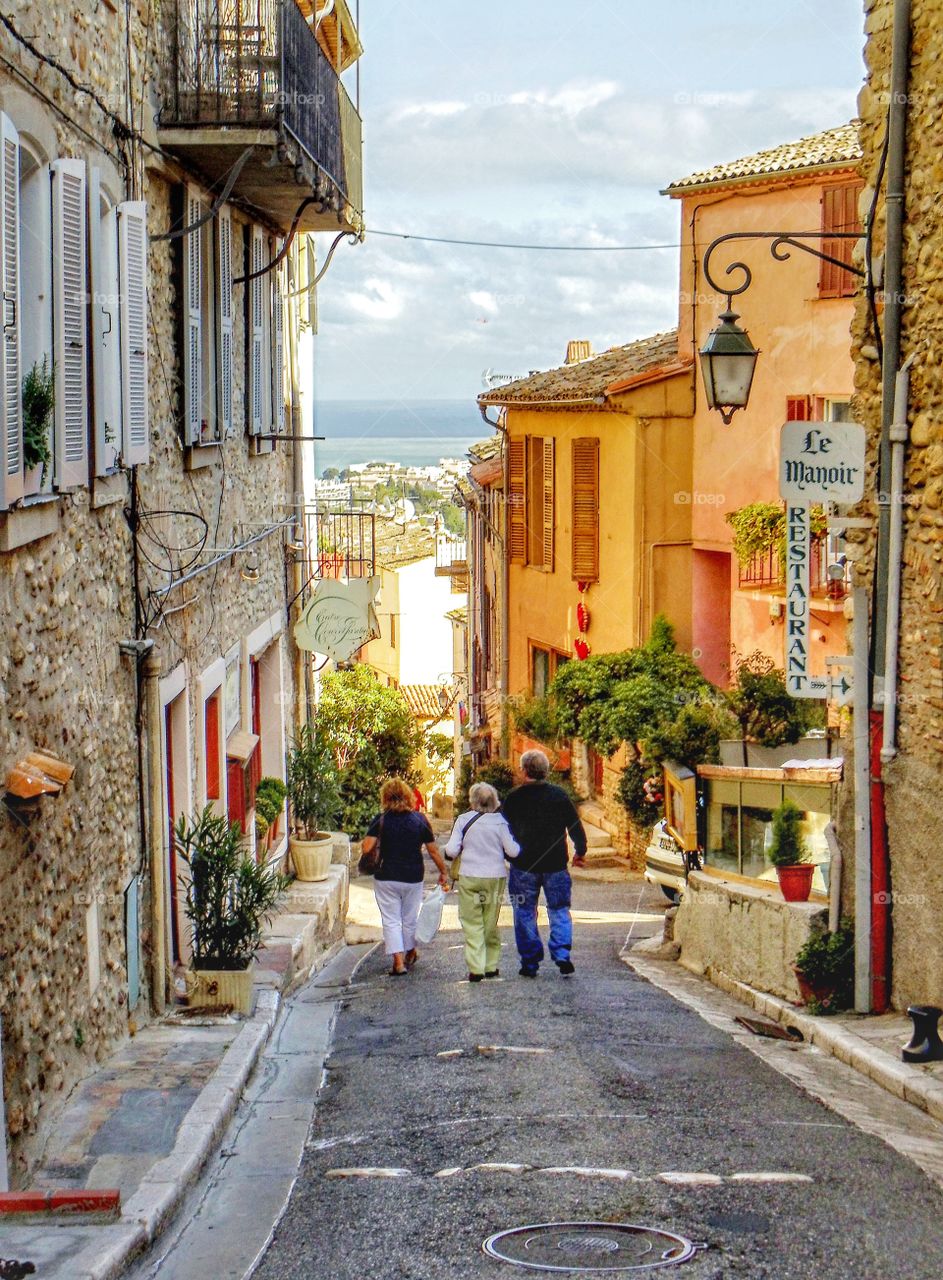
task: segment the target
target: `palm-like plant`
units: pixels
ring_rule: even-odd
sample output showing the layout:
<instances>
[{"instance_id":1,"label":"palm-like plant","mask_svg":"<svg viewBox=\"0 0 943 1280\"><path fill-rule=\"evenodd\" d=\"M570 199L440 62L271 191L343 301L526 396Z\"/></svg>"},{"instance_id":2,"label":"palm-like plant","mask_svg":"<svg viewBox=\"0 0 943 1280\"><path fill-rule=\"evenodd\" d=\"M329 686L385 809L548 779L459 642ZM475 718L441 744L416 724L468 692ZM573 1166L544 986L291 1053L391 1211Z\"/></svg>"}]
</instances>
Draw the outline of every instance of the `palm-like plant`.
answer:
<instances>
[{"instance_id":1,"label":"palm-like plant","mask_svg":"<svg viewBox=\"0 0 943 1280\"><path fill-rule=\"evenodd\" d=\"M297 839L311 841L318 839L330 826L338 811L340 804L338 772L334 756L325 741L310 725L304 725L291 745L287 755L287 784L293 834Z\"/></svg>"},{"instance_id":2,"label":"palm-like plant","mask_svg":"<svg viewBox=\"0 0 943 1280\"><path fill-rule=\"evenodd\" d=\"M289 879L268 866L258 864L250 854L238 824L231 824L208 805L191 819L183 814L174 827L176 850L189 869L189 876L183 879L186 896L185 912L192 931L192 964L198 970L241 970L247 968L262 945L262 928L275 912L279 899L290 883Z\"/></svg>"}]
</instances>

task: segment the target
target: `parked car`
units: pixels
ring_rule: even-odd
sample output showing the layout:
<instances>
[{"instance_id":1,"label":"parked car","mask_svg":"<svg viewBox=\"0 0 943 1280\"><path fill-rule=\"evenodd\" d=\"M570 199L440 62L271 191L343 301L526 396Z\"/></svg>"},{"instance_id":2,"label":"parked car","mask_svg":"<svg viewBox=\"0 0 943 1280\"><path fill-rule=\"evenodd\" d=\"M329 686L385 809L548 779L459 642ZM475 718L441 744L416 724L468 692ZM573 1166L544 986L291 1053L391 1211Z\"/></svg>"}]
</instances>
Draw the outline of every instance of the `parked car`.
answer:
<instances>
[{"instance_id":1,"label":"parked car","mask_svg":"<svg viewBox=\"0 0 943 1280\"><path fill-rule=\"evenodd\" d=\"M683 851L668 830L665 818L661 819L653 828L646 853L644 877L648 882L661 888L666 897L673 902L678 901L685 886L685 863Z\"/></svg>"}]
</instances>

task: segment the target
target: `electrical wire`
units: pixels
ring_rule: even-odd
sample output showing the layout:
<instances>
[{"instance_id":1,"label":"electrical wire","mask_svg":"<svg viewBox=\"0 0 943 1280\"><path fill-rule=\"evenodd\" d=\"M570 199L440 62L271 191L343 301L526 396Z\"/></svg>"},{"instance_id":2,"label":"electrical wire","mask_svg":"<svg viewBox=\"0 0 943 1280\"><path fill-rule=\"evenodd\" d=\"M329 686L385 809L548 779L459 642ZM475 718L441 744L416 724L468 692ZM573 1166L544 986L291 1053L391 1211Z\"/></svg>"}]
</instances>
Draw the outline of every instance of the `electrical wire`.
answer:
<instances>
[{"instance_id":1,"label":"electrical wire","mask_svg":"<svg viewBox=\"0 0 943 1280\"><path fill-rule=\"evenodd\" d=\"M221 207L227 200L243 168L255 149L253 144L245 149L234 163L222 191L216 198L208 210L194 222L182 228L155 235L149 236L150 242L178 240L196 231L214 218Z\"/></svg>"},{"instance_id":2,"label":"electrical wire","mask_svg":"<svg viewBox=\"0 0 943 1280\"><path fill-rule=\"evenodd\" d=\"M366 234L370 236L377 236L432 243L476 247L558 252L591 252L596 253L678 249L681 244L644 244L601 246L561 245L507 242L493 242L392 232L369 228Z\"/></svg>"},{"instance_id":3,"label":"electrical wire","mask_svg":"<svg viewBox=\"0 0 943 1280\"><path fill-rule=\"evenodd\" d=\"M873 241L874 223L888 155L890 139L890 109L889 107L885 128L884 138L878 164L865 233L865 247L866 263L865 287L871 323L873 327L879 365L883 366L883 338L877 309L876 294L873 275Z\"/></svg>"}]
</instances>

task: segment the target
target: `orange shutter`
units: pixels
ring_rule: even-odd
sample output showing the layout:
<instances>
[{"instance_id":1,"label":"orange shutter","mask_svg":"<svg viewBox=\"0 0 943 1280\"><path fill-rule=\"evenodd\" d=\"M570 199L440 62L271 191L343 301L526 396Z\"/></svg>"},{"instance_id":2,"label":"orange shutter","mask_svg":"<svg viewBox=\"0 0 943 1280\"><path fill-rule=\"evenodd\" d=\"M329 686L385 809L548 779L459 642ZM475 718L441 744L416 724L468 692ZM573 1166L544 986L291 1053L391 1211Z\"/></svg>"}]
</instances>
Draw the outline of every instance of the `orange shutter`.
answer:
<instances>
[{"instance_id":1,"label":"orange shutter","mask_svg":"<svg viewBox=\"0 0 943 1280\"><path fill-rule=\"evenodd\" d=\"M508 548L509 558L512 563L524 564L526 560L525 483L526 457L526 441L522 438L508 440Z\"/></svg>"},{"instance_id":2,"label":"orange shutter","mask_svg":"<svg viewBox=\"0 0 943 1280\"><path fill-rule=\"evenodd\" d=\"M825 188L822 197L822 251L846 264L852 264L855 241L849 238L828 238L838 233L861 232L857 206L859 194L862 188L860 183L852 183ZM823 261L820 270L819 293L821 297L846 297L854 295L857 288L857 277L837 264Z\"/></svg>"},{"instance_id":3,"label":"orange shutter","mask_svg":"<svg viewBox=\"0 0 943 1280\"><path fill-rule=\"evenodd\" d=\"M787 397L786 414L786 421L809 421L811 417L811 405L809 396L793 396Z\"/></svg>"},{"instance_id":4,"label":"orange shutter","mask_svg":"<svg viewBox=\"0 0 943 1280\"><path fill-rule=\"evenodd\" d=\"M572 576L575 580L593 582L599 579L599 438L579 438L572 441Z\"/></svg>"},{"instance_id":5,"label":"orange shutter","mask_svg":"<svg viewBox=\"0 0 943 1280\"><path fill-rule=\"evenodd\" d=\"M205 701L205 732L204 736L205 758L206 792L206 800L217 800L221 798L221 784L219 730L219 694L214 694Z\"/></svg>"},{"instance_id":6,"label":"orange shutter","mask_svg":"<svg viewBox=\"0 0 943 1280\"><path fill-rule=\"evenodd\" d=\"M542 464L542 511L542 567L549 571L553 571L554 557L554 452L555 440L551 436L542 440L543 459Z\"/></svg>"}]
</instances>

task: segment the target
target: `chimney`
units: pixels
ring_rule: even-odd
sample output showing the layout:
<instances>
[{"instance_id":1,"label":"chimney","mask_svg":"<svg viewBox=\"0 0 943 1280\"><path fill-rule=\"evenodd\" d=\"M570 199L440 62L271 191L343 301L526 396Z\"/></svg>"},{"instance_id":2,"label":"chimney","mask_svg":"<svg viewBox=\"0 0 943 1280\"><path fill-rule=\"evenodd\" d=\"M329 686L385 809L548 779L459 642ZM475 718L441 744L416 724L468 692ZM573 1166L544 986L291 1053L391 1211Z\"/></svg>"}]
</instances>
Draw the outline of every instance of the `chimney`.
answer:
<instances>
[{"instance_id":1,"label":"chimney","mask_svg":"<svg viewBox=\"0 0 943 1280\"><path fill-rule=\"evenodd\" d=\"M568 342L565 364L570 365L588 359L593 355L592 343L588 340L573 340Z\"/></svg>"}]
</instances>

